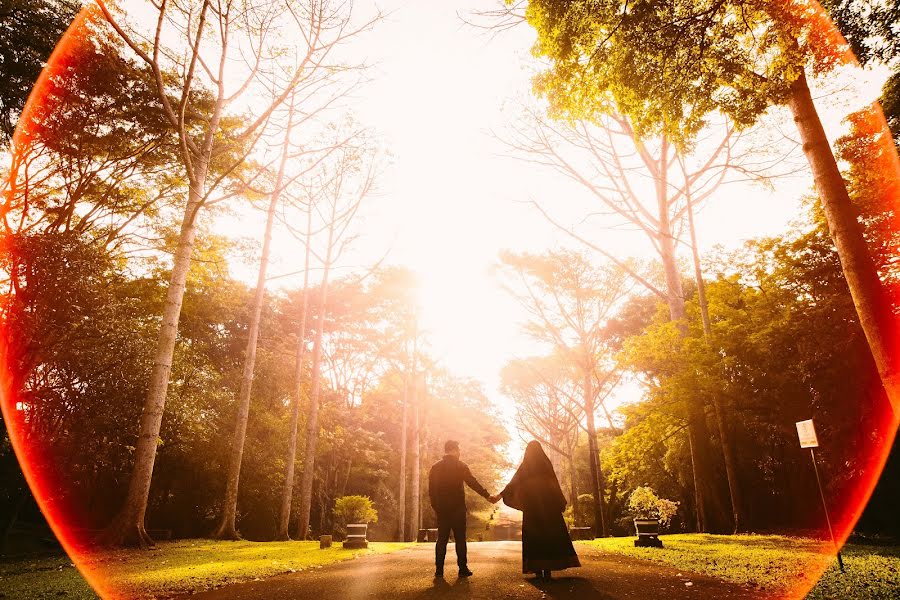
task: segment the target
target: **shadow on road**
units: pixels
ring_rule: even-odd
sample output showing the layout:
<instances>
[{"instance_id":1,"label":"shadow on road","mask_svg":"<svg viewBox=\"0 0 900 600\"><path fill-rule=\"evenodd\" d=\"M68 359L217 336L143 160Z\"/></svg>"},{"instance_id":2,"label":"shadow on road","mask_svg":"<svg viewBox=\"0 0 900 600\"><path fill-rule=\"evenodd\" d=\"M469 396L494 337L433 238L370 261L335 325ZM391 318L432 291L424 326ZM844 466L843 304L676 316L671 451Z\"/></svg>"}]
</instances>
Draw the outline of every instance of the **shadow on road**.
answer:
<instances>
[{"instance_id":1,"label":"shadow on road","mask_svg":"<svg viewBox=\"0 0 900 600\"><path fill-rule=\"evenodd\" d=\"M455 580L449 580L441 578L434 578L431 587L415 593L408 597L413 599L436 598L469 598L471 595L471 591L468 578L459 578Z\"/></svg>"},{"instance_id":2,"label":"shadow on road","mask_svg":"<svg viewBox=\"0 0 900 600\"><path fill-rule=\"evenodd\" d=\"M597 589L593 583L588 579L580 577L568 576L556 577L549 582L538 580L532 577L525 580L531 585L541 591L546 598L563 598L570 599L577 598L605 600L615 598L615 596Z\"/></svg>"},{"instance_id":3,"label":"shadow on road","mask_svg":"<svg viewBox=\"0 0 900 600\"><path fill-rule=\"evenodd\" d=\"M541 592L543 597L549 599L583 599L610 600L616 597L599 589L588 579L579 577L558 577L549 582L540 581L530 578L523 578L522 582L535 588ZM453 579L434 579L430 588L423 589L411 595L402 597L416 600L433 598L460 599L473 597L472 590L467 578Z\"/></svg>"}]
</instances>

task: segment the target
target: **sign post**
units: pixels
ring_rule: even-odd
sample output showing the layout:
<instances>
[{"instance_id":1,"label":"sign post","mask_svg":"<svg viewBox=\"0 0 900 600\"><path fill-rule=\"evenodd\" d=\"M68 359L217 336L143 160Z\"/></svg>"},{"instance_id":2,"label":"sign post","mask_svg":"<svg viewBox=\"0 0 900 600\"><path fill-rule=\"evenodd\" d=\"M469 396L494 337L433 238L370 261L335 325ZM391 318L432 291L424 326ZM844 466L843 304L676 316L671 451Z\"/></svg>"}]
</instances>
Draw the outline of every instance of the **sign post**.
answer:
<instances>
[{"instance_id":1,"label":"sign post","mask_svg":"<svg viewBox=\"0 0 900 600\"><path fill-rule=\"evenodd\" d=\"M823 508L825 513L826 521L831 538L836 551L836 555L841 572L844 572L844 566L840 550L837 545L834 535L823 490L815 459L814 448L819 446L814 426L813 420L811 419L796 423L797 430L801 448L809 448Z\"/></svg>"}]
</instances>

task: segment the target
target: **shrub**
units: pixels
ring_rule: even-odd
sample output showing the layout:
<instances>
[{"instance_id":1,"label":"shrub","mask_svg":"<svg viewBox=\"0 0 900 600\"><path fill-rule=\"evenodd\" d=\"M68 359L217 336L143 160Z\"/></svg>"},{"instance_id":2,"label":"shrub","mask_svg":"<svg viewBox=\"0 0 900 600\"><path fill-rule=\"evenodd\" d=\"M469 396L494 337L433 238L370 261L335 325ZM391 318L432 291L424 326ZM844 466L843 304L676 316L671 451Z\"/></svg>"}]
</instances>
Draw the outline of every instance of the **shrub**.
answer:
<instances>
[{"instance_id":1,"label":"shrub","mask_svg":"<svg viewBox=\"0 0 900 600\"><path fill-rule=\"evenodd\" d=\"M359 523L376 523L378 520L378 514L371 499L367 496L350 495L352 496L344 496L336 499L333 514L336 522L343 528L348 524Z\"/></svg>"},{"instance_id":2,"label":"shrub","mask_svg":"<svg viewBox=\"0 0 900 600\"><path fill-rule=\"evenodd\" d=\"M577 526L584 527L594 527L593 496L592 494L587 493L578 495L578 511L577 518L574 513L573 506L570 502L564 513L564 519L569 527Z\"/></svg>"}]
</instances>

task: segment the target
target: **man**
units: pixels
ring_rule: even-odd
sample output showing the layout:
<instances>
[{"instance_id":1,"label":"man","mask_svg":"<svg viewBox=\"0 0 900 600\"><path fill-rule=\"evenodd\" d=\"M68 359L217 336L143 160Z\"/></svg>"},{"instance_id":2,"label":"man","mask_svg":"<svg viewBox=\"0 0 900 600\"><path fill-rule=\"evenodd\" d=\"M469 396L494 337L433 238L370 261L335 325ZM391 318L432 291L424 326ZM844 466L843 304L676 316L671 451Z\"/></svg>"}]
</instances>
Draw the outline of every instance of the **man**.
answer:
<instances>
[{"instance_id":1,"label":"man","mask_svg":"<svg viewBox=\"0 0 900 600\"><path fill-rule=\"evenodd\" d=\"M454 535L459 573L459 577L467 577L473 574L467 567L466 526L466 510L464 488L464 483L480 495L492 502L497 502L472 475L467 465L459 460L460 454L459 442L449 439L444 446L445 455L442 460L433 465L429 473L429 495L432 506L437 516L438 526L438 535L435 558L436 565L435 578L442 578L447 546L451 531Z\"/></svg>"}]
</instances>

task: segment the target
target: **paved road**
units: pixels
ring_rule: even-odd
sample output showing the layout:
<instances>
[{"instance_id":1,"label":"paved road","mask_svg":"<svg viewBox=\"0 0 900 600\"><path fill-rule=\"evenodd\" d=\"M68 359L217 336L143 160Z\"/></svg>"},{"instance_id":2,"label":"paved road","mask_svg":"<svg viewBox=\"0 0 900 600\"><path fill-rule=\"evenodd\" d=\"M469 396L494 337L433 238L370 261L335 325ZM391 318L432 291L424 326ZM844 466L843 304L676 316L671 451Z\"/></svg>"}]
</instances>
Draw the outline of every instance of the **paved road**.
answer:
<instances>
[{"instance_id":1,"label":"paved road","mask_svg":"<svg viewBox=\"0 0 900 600\"><path fill-rule=\"evenodd\" d=\"M578 548L583 567L559 573L551 583L541 583L521 574L520 542L469 543L469 561L474 577L457 579L455 563L443 580L433 580L433 545L420 545L391 554L364 557L298 573L279 576L264 580L232 585L191 596L211 600L297 600L301 599L382 600L456 599L493 600L589 599L596 600L640 599L665 600L688 599L764 599L764 594L740 586L705 577L683 573L652 563L604 553L582 547ZM448 566L455 557L452 543L448 553Z\"/></svg>"}]
</instances>

